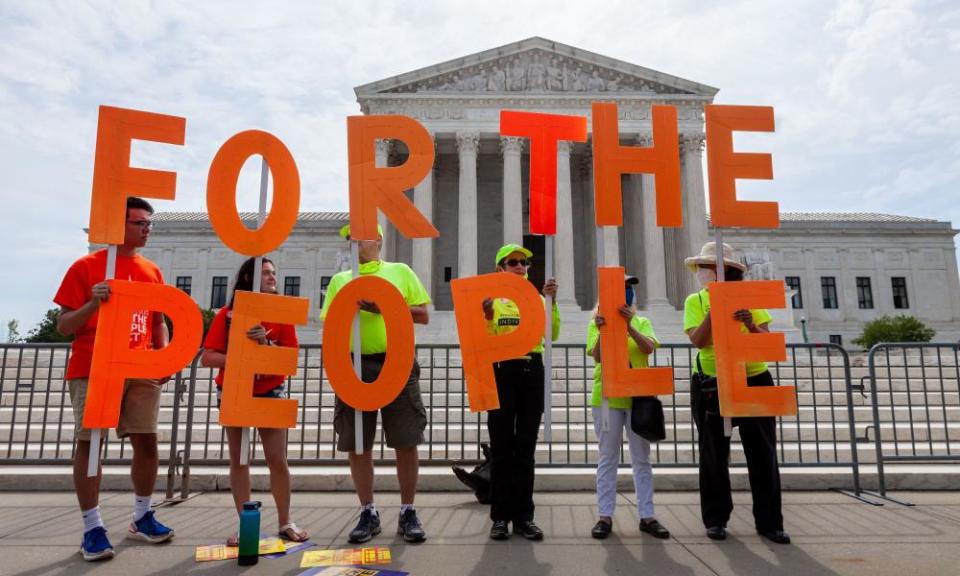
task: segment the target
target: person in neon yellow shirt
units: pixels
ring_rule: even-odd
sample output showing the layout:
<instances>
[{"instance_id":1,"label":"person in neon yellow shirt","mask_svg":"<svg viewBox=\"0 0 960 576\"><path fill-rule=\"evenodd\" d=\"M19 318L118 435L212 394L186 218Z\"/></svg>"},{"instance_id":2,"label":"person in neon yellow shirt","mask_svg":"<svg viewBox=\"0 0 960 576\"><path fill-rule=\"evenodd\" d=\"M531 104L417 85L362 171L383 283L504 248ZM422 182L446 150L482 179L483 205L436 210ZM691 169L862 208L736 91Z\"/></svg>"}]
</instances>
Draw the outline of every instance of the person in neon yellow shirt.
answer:
<instances>
[{"instance_id":1,"label":"person in neon yellow shirt","mask_svg":"<svg viewBox=\"0 0 960 576\"><path fill-rule=\"evenodd\" d=\"M649 459L651 446L649 441L634 432L630 423L632 398L609 398L609 429L604 432L602 424L602 366L600 340L600 328L606 324L606 320L598 311L597 306L587 330L586 352L595 360L594 379L591 401L595 432L598 441L597 494L599 520L590 533L595 539L605 539L612 533L614 512L617 494L617 473L623 439L623 429L627 431L639 520L639 529L661 539L669 538L670 532L656 520L653 499L654 491L652 469ZM630 366L634 368L644 368L648 366L648 356L660 345L649 319L638 315L633 303L634 295L633 285L638 283L636 276L627 276L625 280L626 304L620 307L618 312L628 323L628 351Z\"/></svg>"},{"instance_id":2,"label":"person in neon yellow shirt","mask_svg":"<svg viewBox=\"0 0 960 576\"><path fill-rule=\"evenodd\" d=\"M424 435L427 419L419 385L420 366L415 360L410 376L404 388L394 401L380 410L383 420L383 431L387 445L395 450L401 498L401 508L398 530L406 542L415 543L424 542L426 535L414 507L419 464L417 446L425 441ZM337 397L334 412L334 427L338 435L337 450L348 453L352 479L361 505L360 520L348 537L350 543L364 543L381 532L380 517L375 505L373 488L374 470L372 454L378 413L374 411L363 413L363 432L364 452L360 456L355 453L354 410ZM406 264L381 261L382 230L378 228L380 239L358 242L360 276L373 275L386 279L398 289L409 306L414 323L425 324L429 322L429 295L415 273ZM377 305L372 301L360 300L356 303L359 309L361 341L361 379L365 382L374 382L382 369L388 347L385 324ZM351 280L353 271L347 270L334 275L329 283L320 316L324 320L331 303L341 288ZM339 231L342 238L349 239L349 224Z\"/></svg>"},{"instance_id":3,"label":"person in neon yellow shirt","mask_svg":"<svg viewBox=\"0 0 960 576\"><path fill-rule=\"evenodd\" d=\"M702 247L700 254L686 259L685 263L704 288L686 298L684 309L684 330L698 350L695 370L704 376L691 379L691 412L699 433L699 474L701 513L707 536L715 541L726 538L726 526L733 509L729 476L730 437L726 437L717 399L716 380L705 378L716 376L708 284L717 280L716 267L716 243L710 241ZM734 418L733 424L738 426L748 469L753 502L753 513L757 532L774 543L790 544L790 537L783 529L781 486L777 461L775 419L771 417ZM754 333L769 332L771 317L768 311L761 309L737 310L734 319L742 323L741 331ZM774 381L764 362L747 362L746 366L747 386L774 386ZM734 258L733 248L723 243L724 281L742 281L746 267Z\"/></svg>"},{"instance_id":4,"label":"person in neon yellow shirt","mask_svg":"<svg viewBox=\"0 0 960 576\"><path fill-rule=\"evenodd\" d=\"M500 407L488 412L488 426L491 454L491 519L493 523L489 534L491 539L502 540L509 538L508 522L513 522L513 532L531 540L542 540L543 532L534 521L533 487L534 483L535 453L539 428L544 409L544 368L541 354L544 348L542 342L523 357L496 363L494 369ZM488 298L482 303L489 333L494 334L508 333L516 329L521 320L516 304L503 298L493 299ZM498 250L495 260L497 271L526 276L533 252L517 244L506 244ZM554 340L559 336L560 314L554 299L552 314L552 336ZM543 294L555 299L558 285L555 279L551 278L544 283Z\"/></svg>"}]
</instances>

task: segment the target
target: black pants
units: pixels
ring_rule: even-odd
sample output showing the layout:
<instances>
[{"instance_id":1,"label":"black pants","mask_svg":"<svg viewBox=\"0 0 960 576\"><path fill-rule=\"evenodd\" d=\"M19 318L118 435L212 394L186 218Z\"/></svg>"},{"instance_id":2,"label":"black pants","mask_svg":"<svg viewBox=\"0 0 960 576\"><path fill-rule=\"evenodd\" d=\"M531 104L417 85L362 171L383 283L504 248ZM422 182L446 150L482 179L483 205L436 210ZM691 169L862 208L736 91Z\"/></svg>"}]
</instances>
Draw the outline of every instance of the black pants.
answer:
<instances>
[{"instance_id":1,"label":"black pants","mask_svg":"<svg viewBox=\"0 0 960 576\"><path fill-rule=\"evenodd\" d=\"M726 526L733 509L729 472L730 438L723 435L723 418L719 414L708 409L699 388L691 387L691 405L693 416L699 432L699 482L702 519L705 527ZM733 425L738 426L747 464L753 503L753 512L756 530L760 533L783 529L780 475L777 463L775 417L744 417L733 419ZM773 378L768 371L747 379L748 386L774 386Z\"/></svg>"},{"instance_id":2,"label":"black pants","mask_svg":"<svg viewBox=\"0 0 960 576\"><path fill-rule=\"evenodd\" d=\"M500 409L488 411L488 426L491 454L491 520L533 520L534 514L533 498L535 454L539 428L544 408L544 370L540 354L532 354L530 360L519 359L497 363L494 367L500 405Z\"/></svg>"}]
</instances>

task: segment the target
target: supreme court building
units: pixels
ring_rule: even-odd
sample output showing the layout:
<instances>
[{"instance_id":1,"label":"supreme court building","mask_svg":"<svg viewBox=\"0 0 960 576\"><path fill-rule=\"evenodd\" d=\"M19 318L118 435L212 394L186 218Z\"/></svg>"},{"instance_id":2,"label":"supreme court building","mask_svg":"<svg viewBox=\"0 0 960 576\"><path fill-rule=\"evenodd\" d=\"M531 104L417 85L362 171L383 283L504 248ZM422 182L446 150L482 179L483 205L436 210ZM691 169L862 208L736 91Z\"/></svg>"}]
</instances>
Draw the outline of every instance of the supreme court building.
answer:
<instances>
[{"instance_id":1,"label":"supreme court building","mask_svg":"<svg viewBox=\"0 0 960 576\"><path fill-rule=\"evenodd\" d=\"M704 105L712 102L719 89L540 38L533 38L356 87L357 100L363 114L402 114L416 119L432 133L437 155L432 173L407 194L440 232L439 239L404 239L384 220L384 259L408 262L430 291L434 307L430 326L416 328L419 342L453 342L456 338L449 281L493 271L496 248L507 242L523 243L536 253L531 279L542 283L544 238L528 234L528 141L499 135L499 113L505 109L588 116L593 101L614 101L618 106L621 144L651 145L651 105L664 104L676 107L679 122L683 228L656 228L653 203L654 179L649 175L623 176L624 227L603 230L604 264L618 264L639 277L638 304L664 342L686 342L681 330L683 298L699 288L682 261L711 237L703 179ZM725 230L725 238L748 264L750 278L784 279L788 286L788 309L774 312L774 329L786 332L790 341L799 341L802 318L812 340L848 342L859 334L864 322L884 314L906 313L918 317L938 331L937 341L960 336L960 283L953 237L956 233L949 222L878 214L781 214L781 228L774 230ZM582 343L590 313L596 302L596 247L591 142L558 144L557 232L554 245L555 274L560 286L557 299L565 319L561 341ZM203 213L157 213L153 237L144 254L158 263L168 281L189 292L203 308L222 306L241 258L220 244ZM303 342L318 341L320 303L329 277L348 266L348 248L336 232L348 220L345 212L302 213L294 232L278 252L270 255L279 267L279 286L287 293L311 298L311 324L300 331ZM406 159L402 144L383 140L376 145L378 165L399 165Z\"/></svg>"}]
</instances>

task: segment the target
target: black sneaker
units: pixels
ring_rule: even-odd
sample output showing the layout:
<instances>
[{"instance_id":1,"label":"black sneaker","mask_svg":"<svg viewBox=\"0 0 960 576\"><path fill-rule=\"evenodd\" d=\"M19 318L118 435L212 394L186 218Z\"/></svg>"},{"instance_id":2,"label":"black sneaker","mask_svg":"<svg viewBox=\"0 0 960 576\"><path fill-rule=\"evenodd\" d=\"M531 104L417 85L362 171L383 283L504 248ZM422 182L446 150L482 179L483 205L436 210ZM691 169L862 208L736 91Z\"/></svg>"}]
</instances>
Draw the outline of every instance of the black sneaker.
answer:
<instances>
[{"instance_id":1,"label":"black sneaker","mask_svg":"<svg viewBox=\"0 0 960 576\"><path fill-rule=\"evenodd\" d=\"M532 521L521 520L519 521L514 521L513 526L513 533L522 535L525 538L529 540L542 540L544 535L541 529Z\"/></svg>"},{"instance_id":2,"label":"black sneaker","mask_svg":"<svg viewBox=\"0 0 960 576\"><path fill-rule=\"evenodd\" d=\"M726 531L724 526L711 526L706 529L706 533L707 537L713 540L726 540Z\"/></svg>"},{"instance_id":3,"label":"black sneaker","mask_svg":"<svg viewBox=\"0 0 960 576\"><path fill-rule=\"evenodd\" d=\"M379 515L370 510L366 509L361 512L357 526L351 531L348 537L348 542L353 543L362 543L371 540L374 535L380 534L381 530L381 524Z\"/></svg>"},{"instance_id":4,"label":"black sneaker","mask_svg":"<svg viewBox=\"0 0 960 576\"><path fill-rule=\"evenodd\" d=\"M494 521L489 533L490 540L507 540L510 535L507 521L503 520Z\"/></svg>"},{"instance_id":5,"label":"black sneaker","mask_svg":"<svg viewBox=\"0 0 960 576\"><path fill-rule=\"evenodd\" d=\"M418 543L426 540L426 535L418 518L414 509L409 509L400 515L398 523L397 534L403 536L404 540L409 543Z\"/></svg>"}]
</instances>

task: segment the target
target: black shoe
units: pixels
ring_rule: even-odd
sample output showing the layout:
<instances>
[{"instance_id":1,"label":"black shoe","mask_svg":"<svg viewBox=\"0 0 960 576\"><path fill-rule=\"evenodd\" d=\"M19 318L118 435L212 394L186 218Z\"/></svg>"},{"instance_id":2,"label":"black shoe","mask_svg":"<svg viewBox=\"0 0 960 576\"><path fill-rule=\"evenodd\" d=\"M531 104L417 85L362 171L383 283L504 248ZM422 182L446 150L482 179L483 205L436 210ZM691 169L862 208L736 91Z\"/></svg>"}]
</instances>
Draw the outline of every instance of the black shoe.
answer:
<instances>
[{"instance_id":1,"label":"black shoe","mask_svg":"<svg viewBox=\"0 0 960 576\"><path fill-rule=\"evenodd\" d=\"M542 540L544 535L541 529L532 521L521 520L519 521L514 521L513 526L513 530L514 534L519 534L529 540Z\"/></svg>"},{"instance_id":2,"label":"black shoe","mask_svg":"<svg viewBox=\"0 0 960 576\"><path fill-rule=\"evenodd\" d=\"M507 521L503 520L494 521L489 533L490 539L497 540L504 540L508 539L510 535Z\"/></svg>"},{"instance_id":3,"label":"black shoe","mask_svg":"<svg viewBox=\"0 0 960 576\"><path fill-rule=\"evenodd\" d=\"M426 540L426 535L418 518L414 509L409 509L400 515L398 525L397 533L403 536L404 540L409 543L419 543Z\"/></svg>"},{"instance_id":4,"label":"black shoe","mask_svg":"<svg viewBox=\"0 0 960 576\"><path fill-rule=\"evenodd\" d=\"M592 529L591 532L592 537L596 539L606 539L612 532L612 521L610 522L599 520Z\"/></svg>"},{"instance_id":5,"label":"black shoe","mask_svg":"<svg viewBox=\"0 0 960 576\"><path fill-rule=\"evenodd\" d=\"M762 532L758 532L761 536L775 543L780 544L790 544L791 540L789 534L782 530L773 530L775 531Z\"/></svg>"},{"instance_id":6,"label":"black shoe","mask_svg":"<svg viewBox=\"0 0 960 576\"><path fill-rule=\"evenodd\" d=\"M706 533L707 537L713 540L726 540L726 532L725 527L721 526L713 526L706 529Z\"/></svg>"},{"instance_id":7,"label":"black shoe","mask_svg":"<svg viewBox=\"0 0 960 576\"><path fill-rule=\"evenodd\" d=\"M379 515L370 510L365 509L361 513L357 526L349 533L348 540L351 543L362 543L371 540L374 535L380 534L381 530L381 524Z\"/></svg>"},{"instance_id":8,"label":"black shoe","mask_svg":"<svg viewBox=\"0 0 960 576\"><path fill-rule=\"evenodd\" d=\"M648 522L641 520L639 526L640 531L648 533L659 539L666 539L670 537L670 532L655 519L653 519Z\"/></svg>"}]
</instances>

